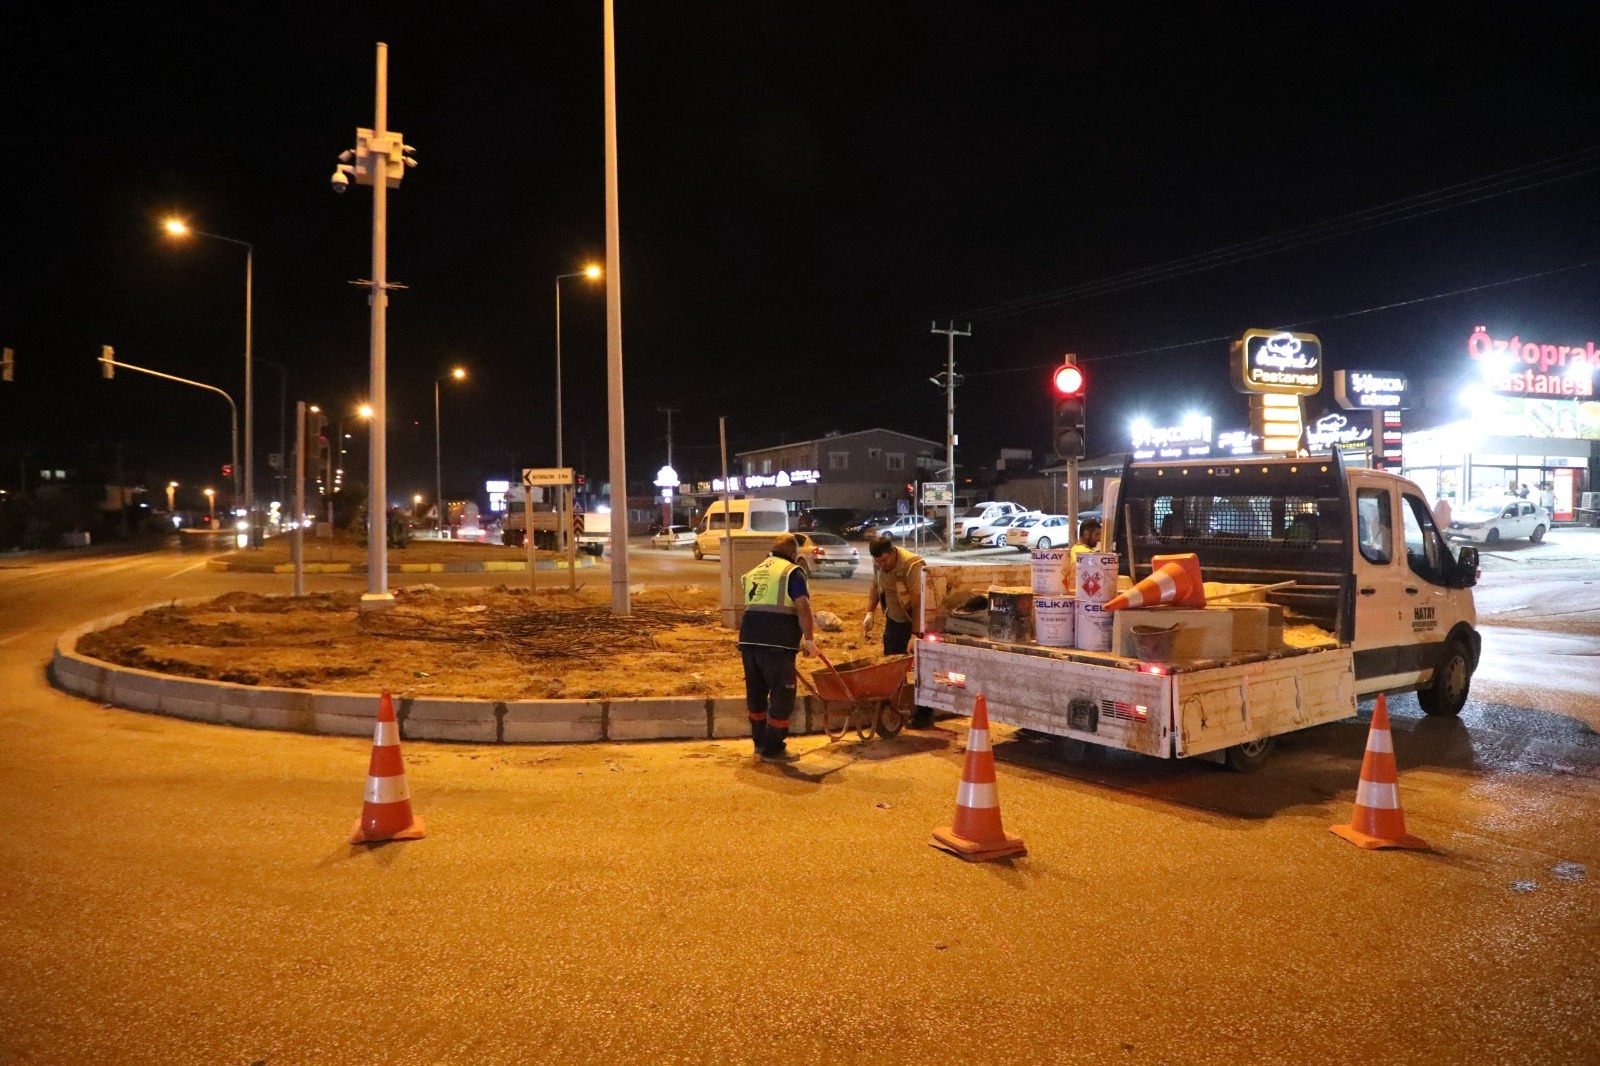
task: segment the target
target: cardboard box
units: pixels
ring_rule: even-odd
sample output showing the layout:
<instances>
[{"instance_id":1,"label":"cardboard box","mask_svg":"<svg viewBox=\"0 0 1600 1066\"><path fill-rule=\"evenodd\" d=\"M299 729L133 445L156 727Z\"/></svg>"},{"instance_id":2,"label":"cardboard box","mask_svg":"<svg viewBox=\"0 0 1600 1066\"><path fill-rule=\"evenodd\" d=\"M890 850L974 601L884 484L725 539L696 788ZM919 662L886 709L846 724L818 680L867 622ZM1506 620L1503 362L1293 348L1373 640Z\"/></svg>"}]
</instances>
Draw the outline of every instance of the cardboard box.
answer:
<instances>
[{"instance_id":1,"label":"cardboard box","mask_svg":"<svg viewBox=\"0 0 1600 1066\"><path fill-rule=\"evenodd\" d=\"M1281 605L1261 603L1244 603L1240 604L1218 604L1217 609L1229 611L1233 619L1233 650L1236 654L1279 650L1283 648L1284 611Z\"/></svg>"},{"instance_id":2,"label":"cardboard box","mask_svg":"<svg viewBox=\"0 0 1600 1066\"><path fill-rule=\"evenodd\" d=\"M1138 658L1132 631L1134 624L1164 627L1177 623L1181 626L1174 646L1173 659L1182 660L1229 658L1234 652L1234 613L1226 608L1187 609L1158 607L1114 611L1112 647L1117 654L1130 658Z\"/></svg>"}]
</instances>

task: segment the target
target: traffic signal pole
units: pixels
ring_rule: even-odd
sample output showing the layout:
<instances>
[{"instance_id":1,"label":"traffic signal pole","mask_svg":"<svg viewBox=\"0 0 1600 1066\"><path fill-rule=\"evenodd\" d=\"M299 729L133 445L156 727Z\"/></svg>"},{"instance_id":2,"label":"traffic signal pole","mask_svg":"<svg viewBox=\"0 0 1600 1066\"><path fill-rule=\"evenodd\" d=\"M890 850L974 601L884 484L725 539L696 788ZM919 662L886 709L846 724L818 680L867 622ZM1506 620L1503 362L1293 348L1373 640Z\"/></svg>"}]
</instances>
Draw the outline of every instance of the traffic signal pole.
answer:
<instances>
[{"instance_id":1,"label":"traffic signal pole","mask_svg":"<svg viewBox=\"0 0 1600 1066\"><path fill-rule=\"evenodd\" d=\"M964 330L957 330L952 320L946 328L940 329L935 322L930 332L947 336L947 367L943 376L947 397L947 472L952 488L949 504L945 541L947 552L953 547L955 529L956 489L957 483L954 456L955 439L954 426L954 392L957 382L954 370L954 341L956 336L971 336L970 322Z\"/></svg>"}]
</instances>

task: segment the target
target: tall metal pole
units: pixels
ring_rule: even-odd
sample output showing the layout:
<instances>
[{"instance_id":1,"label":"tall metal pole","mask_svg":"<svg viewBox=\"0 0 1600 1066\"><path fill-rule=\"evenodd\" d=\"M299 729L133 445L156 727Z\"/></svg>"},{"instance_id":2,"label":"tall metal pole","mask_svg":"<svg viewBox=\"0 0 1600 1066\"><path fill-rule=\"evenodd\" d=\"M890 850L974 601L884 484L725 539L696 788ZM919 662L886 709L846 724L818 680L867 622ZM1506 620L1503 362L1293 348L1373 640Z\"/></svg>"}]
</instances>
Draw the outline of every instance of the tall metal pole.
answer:
<instances>
[{"instance_id":1,"label":"tall metal pole","mask_svg":"<svg viewBox=\"0 0 1600 1066\"><path fill-rule=\"evenodd\" d=\"M628 520L621 321L621 264L619 227L615 55L614 0L604 0L604 104L606 225L609 458L612 507L610 537L613 557L611 566L612 610L619 617L631 614L628 568Z\"/></svg>"},{"instance_id":2,"label":"tall metal pole","mask_svg":"<svg viewBox=\"0 0 1600 1066\"><path fill-rule=\"evenodd\" d=\"M388 166L386 154L374 161L372 249L370 401L373 411L370 422L368 512L368 590L361 600L362 610L392 607L394 598L387 590L387 536L386 429L387 425L386 360L386 199ZM387 44L379 42L376 54L376 103L372 142L382 146L387 140Z\"/></svg>"},{"instance_id":3,"label":"tall metal pole","mask_svg":"<svg viewBox=\"0 0 1600 1066\"><path fill-rule=\"evenodd\" d=\"M303 535L305 520L305 481L306 465L305 446L307 433L306 420L306 404L301 400L297 405L297 445L294 456L294 525L291 544L294 566L293 593L296 598L305 596Z\"/></svg>"},{"instance_id":4,"label":"tall metal pole","mask_svg":"<svg viewBox=\"0 0 1600 1066\"><path fill-rule=\"evenodd\" d=\"M445 508L442 492L442 458L440 404L440 383L442 379L436 377L434 392L435 405L436 453L436 510L438 515L436 533L440 539L444 539Z\"/></svg>"},{"instance_id":5,"label":"tall metal pole","mask_svg":"<svg viewBox=\"0 0 1600 1066\"><path fill-rule=\"evenodd\" d=\"M246 299L245 312L245 422L244 467L245 497L250 547L259 547L260 543L255 502L255 484L253 477L253 245L247 245Z\"/></svg>"},{"instance_id":6,"label":"tall metal pole","mask_svg":"<svg viewBox=\"0 0 1600 1066\"><path fill-rule=\"evenodd\" d=\"M957 382L954 370L954 341L956 336L971 336L970 323L965 330L957 330L952 320L946 329L940 329L935 322L930 332L946 334L947 338L947 367L944 374L947 397L947 471L952 490L950 497L945 539L947 551L952 547L955 533L955 517L957 480L954 456L955 441L954 424L954 391Z\"/></svg>"},{"instance_id":7,"label":"tall metal pole","mask_svg":"<svg viewBox=\"0 0 1600 1066\"><path fill-rule=\"evenodd\" d=\"M558 275L555 281L555 430L556 434L555 467L563 468L562 356L561 335L561 295L560 282L565 275Z\"/></svg>"}]
</instances>

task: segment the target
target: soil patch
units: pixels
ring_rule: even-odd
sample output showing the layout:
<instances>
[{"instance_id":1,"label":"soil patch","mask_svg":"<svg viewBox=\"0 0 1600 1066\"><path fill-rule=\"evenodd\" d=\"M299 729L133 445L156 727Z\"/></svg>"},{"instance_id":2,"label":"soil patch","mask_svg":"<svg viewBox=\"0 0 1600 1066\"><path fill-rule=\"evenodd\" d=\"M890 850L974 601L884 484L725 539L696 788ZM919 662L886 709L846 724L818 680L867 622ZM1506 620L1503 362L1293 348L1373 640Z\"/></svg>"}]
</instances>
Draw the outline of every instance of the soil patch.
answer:
<instances>
[{"instance_id":1,"label":"soil patch","mask_svg":"<svg viewBox=\"0 0 1600 1066\"><path fill-rule=\"evenodd\" d=\"M720 627L716 590L690 586L644 588L633 596L634 615L622 620L610 614L608 588L529 592L504 586L490 590L443 590L424 584L397 589L392 611L361 613L357 592L323 593L297 599L233 592L201 605L159 607L79 640L80 652L111 663L188 677L266 686L362 692L388 691L407 697L511 700L542 698L617 698L647 696L738 696L744 689L735 633ZM820 633L824 651L836 661L866 656L875 649L857 633ZM861 612L858 594L813 593L813 608L851 618ZM803 671L818 665L802 658Z\"/></svg>"},{"instance_id":2,"label":"soil patch","mask_svg":"<svg viewBox=\"0 0 1600 1066\"><path fill-rule=\"evenodd\" d=\"M387 548L387 562L392 565L408 563L467 563L491 560L526 561L526 548L466 541L419 540L404 548ZM367 562L367 548L364 541L343 535L331 539L307 537L304 544L306 562L363 564ZM219 556L222 562L276 565L291 562L291 537L277 536L266 540L260 548L238 550ZM566 557L553 552L536 550L536 559L549 560Z\"/></svg>"}]
</instances>

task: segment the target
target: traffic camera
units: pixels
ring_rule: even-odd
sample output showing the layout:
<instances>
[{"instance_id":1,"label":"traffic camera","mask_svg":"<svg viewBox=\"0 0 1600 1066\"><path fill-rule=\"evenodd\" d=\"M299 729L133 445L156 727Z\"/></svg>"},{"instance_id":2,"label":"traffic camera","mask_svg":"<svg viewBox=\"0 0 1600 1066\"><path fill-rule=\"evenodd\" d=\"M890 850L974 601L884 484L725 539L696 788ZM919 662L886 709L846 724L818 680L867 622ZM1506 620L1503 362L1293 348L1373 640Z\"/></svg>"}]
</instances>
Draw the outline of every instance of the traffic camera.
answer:
<instances>
[{"instance_id":1,"label":"traffic camera","mask_svg":"<svg viewBox=\"0 0 1600 1066\"><path fill-rule=\"evenodd\" d=\"M1085 394L1085 377L1081 368L1074 364L1069 356L1067 361L1054 372L1053 381L1055 393L1053 405L1052 442L1054 453L1062 459L1080 459L1086 457Z\"/></svg>"}]
</instances>

